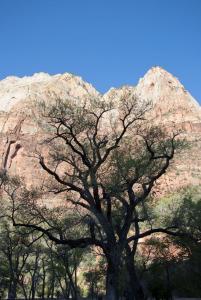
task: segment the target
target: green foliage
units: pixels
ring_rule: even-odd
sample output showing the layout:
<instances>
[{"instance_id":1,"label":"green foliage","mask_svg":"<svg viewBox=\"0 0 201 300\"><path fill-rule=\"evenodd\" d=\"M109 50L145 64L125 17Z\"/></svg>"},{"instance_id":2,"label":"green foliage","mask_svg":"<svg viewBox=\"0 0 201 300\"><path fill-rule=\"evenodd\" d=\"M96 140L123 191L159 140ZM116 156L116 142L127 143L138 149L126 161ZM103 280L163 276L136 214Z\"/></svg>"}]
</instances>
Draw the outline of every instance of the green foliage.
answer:
<instances>
[{"instance_id":1,"label":"green foliage","mask_svg":"<svg viewBox=\"0 0 201 300\"><path fill-rule=\"evenodd\" d=\"M174 194L164 197L157 201L157 205L154 206L155 222L160 226L166 226L177 225L183 235L179 236L170 236L166 238L163 236L153 238L146 241L144 245L146 252L145 256L140 256L138 262L144 279L147 283L150 294L157 299L166 299L171 294L175 294L179 297L200 297L201 293L200 283L201 279L201 203L199 189L194 187L181 190Z\"/></svg>"}]
</instances>

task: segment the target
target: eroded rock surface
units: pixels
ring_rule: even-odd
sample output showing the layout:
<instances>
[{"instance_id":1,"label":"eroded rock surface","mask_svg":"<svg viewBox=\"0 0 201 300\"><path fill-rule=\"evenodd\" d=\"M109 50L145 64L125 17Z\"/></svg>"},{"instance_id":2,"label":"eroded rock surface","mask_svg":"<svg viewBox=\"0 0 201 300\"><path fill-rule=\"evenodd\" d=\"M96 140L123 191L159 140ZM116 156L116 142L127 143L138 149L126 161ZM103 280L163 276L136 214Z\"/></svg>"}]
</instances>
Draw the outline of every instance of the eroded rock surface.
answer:
<instances>
[{"instance_id":1,"label":"eroded rock surface","mask_svg":"<svg viewBox=\"0 0 201 300\"><path fill-rule=\"evenodd\" d=\"M147 72L143 78L141 78L136 86L125 86L117 89L112 88L103 96L90 84L82 80L82 78L66 73L51 76L45 73L34 74L33 76L20 78L16 77L8 77L0 82L0 116L1 138L1 168L7 170L13 174L17 174L24 178L29 185L41 183L44 178L45 174L39 166L37 159L31 154L37 149L37 144L42 138L42 133L39 128L36 119L36 101L45 101L47 104L56 99L68 100L70 98L77 102L86 101L87 97L103 97L105 101L113 100L117 101L126 93L135 94L146 101L149 100L153 103L153 108L149 117L157 124L163 123L167 126L175 126L175 128L184 130L182 134L192 143L191 149L176 158L174 166L160 181L155 191L159 193L164 190L173 191L183 186L201 184L201 159L200 155L201 143L201 109L198 103L175 77L160 67L154 67Z\"/></svg>"}]
</instances>

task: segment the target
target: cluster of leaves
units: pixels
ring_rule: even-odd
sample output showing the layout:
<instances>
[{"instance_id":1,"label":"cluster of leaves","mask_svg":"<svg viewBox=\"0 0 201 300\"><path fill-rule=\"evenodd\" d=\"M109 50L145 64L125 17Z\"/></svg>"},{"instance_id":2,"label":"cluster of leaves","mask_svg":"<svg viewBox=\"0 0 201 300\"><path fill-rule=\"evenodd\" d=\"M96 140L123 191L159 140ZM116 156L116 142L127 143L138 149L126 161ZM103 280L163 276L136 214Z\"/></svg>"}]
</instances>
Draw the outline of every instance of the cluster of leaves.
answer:
<instances>
[{"instance_id":1,"label":"cluster of leaves","mask_svg":"<svg viewBox=\"0 0 201 300\"><path fill-rule=\"evenodd\" d=\"M138 264L140 269L141 277L146 283L150 295L156 299L169 299L175 295L179 297L200 297L201 293L200 281L201 279L201 208L201 201L199 195L199 190L187 188L176 193L160 199L154 207L153 214L153 220L159 224L167 226L173 222L179 226L181 235L175 236L156 235L144 241L141 246L141 250L143 254L138 256Z\"/></svg>"},{"instance_id":2,"label":"cluster of leaves","mask_svg":"<svg viewBox=\"0 0 201 300\"><path fill-rule=\"evenodd\" d=\"M44 238L37 240L34 232L30 235L23 229L14 228L11 222L5 217L0 218L0 237L1 241L0 250L0 297L12 299L21 298L27 299L42 298L56 298L60 297L68 299L70 297L77 300L78 294L91 294L91 288L89 278L96 276L93 269L89 267L88 262L93 260L89 250L77 249L71 250L66 246L60 245L56 246L55 244ZM96 272L99 273L99 265L96 265ZM93 292L98 292L97 287ZM100 286L101 290L103 290L103 286Z\"/></svg>"}]
</instances>

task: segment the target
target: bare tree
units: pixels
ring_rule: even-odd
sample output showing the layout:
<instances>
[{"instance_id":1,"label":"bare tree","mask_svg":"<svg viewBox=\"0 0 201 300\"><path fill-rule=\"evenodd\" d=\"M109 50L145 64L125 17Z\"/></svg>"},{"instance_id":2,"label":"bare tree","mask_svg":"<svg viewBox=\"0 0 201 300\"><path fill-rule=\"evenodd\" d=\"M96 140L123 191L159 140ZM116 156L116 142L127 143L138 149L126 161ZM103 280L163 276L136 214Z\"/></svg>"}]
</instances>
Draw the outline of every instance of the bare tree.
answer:
<instances>
[{"instance_id":1,"label":"bare tree","mask_svg":"<svg viewBox=\"0 0 201 300\"><path fill-rule=\"evenodd\" d=\"M135 256L139 240L155 233L161 233L173 235L179 234L176 224L166 228L154 227L146 208L146 204L150 198L150 194L157 180L166 172L175 153L175 149L179 149L181 144L177 138L178 133L169 132L165 129L152 126L145 119L147 113L150 108L150 104L142 101L133 95L126 95L118 102L109 102L98 99L91 99L84 103L76 103L70 100L65 102L58 100L49 107L42 105L43 115L41 122L46 125L48 137L45 142L46 150L48 149L48 160L42 153L39 145L37 155L40 165L49 176L49 183L48 190L56 194L64 194L68 205L76 208L80 216L79 224L85 229L81 236L68 235L65 225L58 220L53 222L40 211L35 204L31 206L33 195L29 192L24 192L19 195L16 190L11 196L13 203L12 217L14 226L21 226L31 230L40 232L40 236L44 235L57 244L67 245L71 248L94 246L101 248L107 261L106 296L108 300L119 300L119 293L118 289L122 264L126 266L128 274L128 282L125 288L127 292L127 299L144 299L144 294L136 271ZM28 203L29 210L26 210L26 218L22 219L16 212L26 206L22 203ZM21 204L16 205L16 198L21 199Z\"/></svg>"}]
</instances>

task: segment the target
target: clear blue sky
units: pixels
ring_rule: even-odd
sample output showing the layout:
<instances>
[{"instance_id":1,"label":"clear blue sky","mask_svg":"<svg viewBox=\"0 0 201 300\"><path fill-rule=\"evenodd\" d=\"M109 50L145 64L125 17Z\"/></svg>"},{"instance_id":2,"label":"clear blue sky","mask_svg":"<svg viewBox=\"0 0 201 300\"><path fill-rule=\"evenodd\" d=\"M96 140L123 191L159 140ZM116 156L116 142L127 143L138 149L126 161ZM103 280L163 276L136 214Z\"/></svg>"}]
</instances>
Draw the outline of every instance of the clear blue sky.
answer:
<instances>
[{"instance_id":1,"label":"clear blue sky","mask_svg":"<svg viewBox=\"0 0 201 300\"><path fill-rule=\"evenodd\" d=\"M41 71L51 73L51 74L69 72L82 76L85 80L92 83L99 91L104 92L112 86L118 86L124 84L136 84L139 78L152 66L159 65L175 75L185 86L197 100L201 102L201 0L0 0L0 80L9 75L25 76Z\"/></svg>"}]
</instances>

